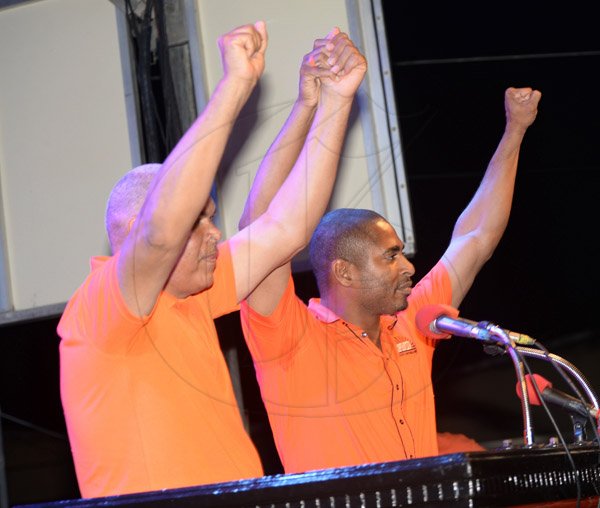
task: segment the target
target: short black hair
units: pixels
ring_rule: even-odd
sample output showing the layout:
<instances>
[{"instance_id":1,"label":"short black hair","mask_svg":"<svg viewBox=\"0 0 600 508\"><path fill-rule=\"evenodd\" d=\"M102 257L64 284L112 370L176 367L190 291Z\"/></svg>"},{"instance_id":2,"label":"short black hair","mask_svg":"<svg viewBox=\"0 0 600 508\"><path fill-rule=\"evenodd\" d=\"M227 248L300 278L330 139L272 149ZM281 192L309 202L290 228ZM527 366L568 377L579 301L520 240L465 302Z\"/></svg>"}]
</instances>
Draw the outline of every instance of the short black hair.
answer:
<instances>
[{"instance_id":1,"label":"short black hair","mask_svg":"<svg viewBox=\"0 0 600 508\"><path fill-rule=\"evenodd\" d=\"M316 228L309 245L309 252L310 260L319 290L322 294L327 285L330 268L333 261L337 259L342 259L357 265L361 267L364 260L365 246L372 238L373 230L371 226L378 221L386 219L372 210L360 209L340 208L325 214Z\"/></svg>"}]
</instances>

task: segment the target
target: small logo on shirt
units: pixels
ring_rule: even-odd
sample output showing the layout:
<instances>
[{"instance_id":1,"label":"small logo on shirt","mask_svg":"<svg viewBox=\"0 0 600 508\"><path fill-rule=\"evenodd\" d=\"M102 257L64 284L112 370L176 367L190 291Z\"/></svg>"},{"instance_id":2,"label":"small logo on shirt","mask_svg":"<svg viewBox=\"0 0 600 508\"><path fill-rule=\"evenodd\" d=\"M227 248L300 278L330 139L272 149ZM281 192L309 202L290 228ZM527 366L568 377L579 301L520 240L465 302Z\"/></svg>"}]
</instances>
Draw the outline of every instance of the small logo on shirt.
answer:
<instances>
[{"instance_id":1,"label":"small logo on shirt","mask_svg":"<svg viewBox=\"0 0 600 508\"><path fill-rule=\"evenodd\" d=\"M397 351L399 354L410 353L415 353L416 351L416 347L413 342L407 339L396 343L396 347Z\"/></svg>"}]
</instances>

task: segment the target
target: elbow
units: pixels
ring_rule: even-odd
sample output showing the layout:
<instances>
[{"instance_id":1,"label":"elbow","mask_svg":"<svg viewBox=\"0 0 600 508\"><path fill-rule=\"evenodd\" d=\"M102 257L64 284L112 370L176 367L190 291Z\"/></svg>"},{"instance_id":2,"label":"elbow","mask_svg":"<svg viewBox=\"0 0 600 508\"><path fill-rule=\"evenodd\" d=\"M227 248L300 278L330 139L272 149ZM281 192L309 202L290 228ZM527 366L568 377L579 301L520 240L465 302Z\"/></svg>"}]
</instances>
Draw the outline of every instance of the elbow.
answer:
<instances>
[{"instance_id":1,"label":"elbow","mask_svg":"<svg viewBox=\"0 0 600 508\"><path fill-rule=\"evenodd\" d=\"M273 251L280 255L282 262L287 262L306 247L310 238L305 227L292 221L292 223L285 222L273 216L267 211L257 220L261 225L259 230L264 232L267 240L273 248Z\"/></svg>"},{"instance_id":2,"label":"elbow","mask_svg":"<svg viewBox=\"0 0 600 508\"><path fill-rule=\"evenodd\" d=\"M182 238L181 233L174 228L167 227L159 221L153 220L151 221L141 221L138 225L136 233L145 245L153 250L166 252L175 250L179 251L186 238Z\"/></svg>"},{"instance_id":3,"label":"elbow","mask_svg":"<svg viewBox=\"0 0 600 508\"><path fill-rule=\"evenodd\" d=\"M492 226L485 224L480 224L473 227L458 221L453 232L452 238L458 240L462 243L469 245L469 249L476 254L477 259L484 263L490 259L498 245L504 233L507 223L499 223Z\"/></svg>"},{"instance_id":4,"label":"elbow","mask_svg":"<svg viewBox=\"0 0 600 508\"><path fill-rule=\"evenodd\" d=\"M288 230L285 235L281 237L282 239L282 246L284 246L283 254L287 258L286 261L289 261L295 256L299 253L308 245L308 241L305 236L299 232L292 232Z\"/></svg>"},{"instance_id":5,"label":"elbow","mask_svg":"<svg viewBox=\"0 0 600 508\"><path fill-rule=\"evenodd\" d=\"M167 233L156 228L144 228L145 230L141 232L140 238L147 247L155 251L161 251L166 252L174 248L175 244L174 240L170 238Z\"/></svg>"},{"instance_id":6,"label":"elbow","mask_svg":"<svg viewBox=\"0 0 600 508\"><path fill-rule=\"evenodd\" d=\"M452 239L447 253L449 253L451 258L457 261L461 260L463 264L468 267L469 272L477 273L491 257L497 244L489 241L475 232L462 235L454 235Z\"/></svg>"},{"instance_id":7,"label":"elbow","mask_svg":"<svg viewBox=\"0 0 600 508\"><path fill-rule=\"evenodd\" d=\"M480 266L483 266L491 258L499 243L502 235L492 234L485 234L481 232L471 235L471 242L474 248Z\"/></svg>"}]
</instances>

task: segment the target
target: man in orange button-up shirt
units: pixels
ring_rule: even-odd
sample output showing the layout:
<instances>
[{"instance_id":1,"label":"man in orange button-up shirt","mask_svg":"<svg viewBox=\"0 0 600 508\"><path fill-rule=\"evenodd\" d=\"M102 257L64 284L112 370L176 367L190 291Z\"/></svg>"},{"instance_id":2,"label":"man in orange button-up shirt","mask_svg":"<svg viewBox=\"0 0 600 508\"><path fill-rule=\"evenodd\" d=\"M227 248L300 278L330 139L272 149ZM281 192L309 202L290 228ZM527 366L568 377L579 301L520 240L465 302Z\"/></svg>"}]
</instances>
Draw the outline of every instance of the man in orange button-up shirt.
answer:
<instances>
[{"instance_id":1,"label":"man in orange button-up shirt","mask_svg":"<svg viewBox=\"0 0 600 508\"><path fill-rule=\"evenodd\" d=\"M477 445L460 435L461 442L446 434L439 436L442 447L438 448L431 370L435 341L424 336L416 328L415 315L422 306L429 304L446 304L458 307L484 264L491 256L503 235L510 213L520 148L525 132L535 119L541 93L530 88L508 88L505 93L506 128L477 191L455 224L450 243L442 258L413 289L414 267L403 254L403 243L392 226L380 215L367 210L340 209L328 213L317 227L310 243L310 256L321 295L307 306L295 296L290 264L286 263L266 278L242 305L242 326L254 360L257 376L279 453L286 472L293 472L427 456L459 449L477 449ZM257 217L285 176L282 164L261 167L250 195L248 208L240 224L244 225ZM261 183L268 180L270 187Z\"/></svg>"}]
</instances>

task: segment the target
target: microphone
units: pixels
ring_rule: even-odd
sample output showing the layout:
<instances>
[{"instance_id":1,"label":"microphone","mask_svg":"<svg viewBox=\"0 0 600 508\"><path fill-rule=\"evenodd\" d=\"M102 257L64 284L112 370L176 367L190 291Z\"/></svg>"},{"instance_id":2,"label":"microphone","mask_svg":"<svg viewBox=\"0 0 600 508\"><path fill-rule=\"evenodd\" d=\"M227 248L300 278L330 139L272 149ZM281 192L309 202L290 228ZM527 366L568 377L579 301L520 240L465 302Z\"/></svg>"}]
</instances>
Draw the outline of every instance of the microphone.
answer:
<instances>
[{"instance_id":1,"label":"microphone","mask_svg":"<svg viewBox=\"0 0 600 508\"><path fill-rule=\"evenodd\" d=\"M415 320L418 330L429 338L438 339L448 338L452 335L497 343L501 343L501 340L488 329L489 323L472 321L467 319L458 318L459 311L451 306L440 304L431 304L423 307L417 312ZM527 335L504 329L503 330L516 344L527 346L535 344L536 340Z\"/></svg>"},{"instance_id":2,"label":"microphone","mask_svg":"<svg viewBox=\"0 0 600 508\"><path fill-rule=\"evenodd\" d=\"M533 374L533 378L540 392L542 399L547 403L557 405L571 413L575 413L584 417L590 416L596 420L600 417L600 410L588 404L584 403L577 398L571 396L561 391L552 388L552 383L541 376L537 374ZM533 385L532 376L526 373L525 378L530 403L534 405L541 405L541 401ZM518 397L522 400L522 392L520 383L517 383L516 390Z\"/></svg>"}]
</instances>

